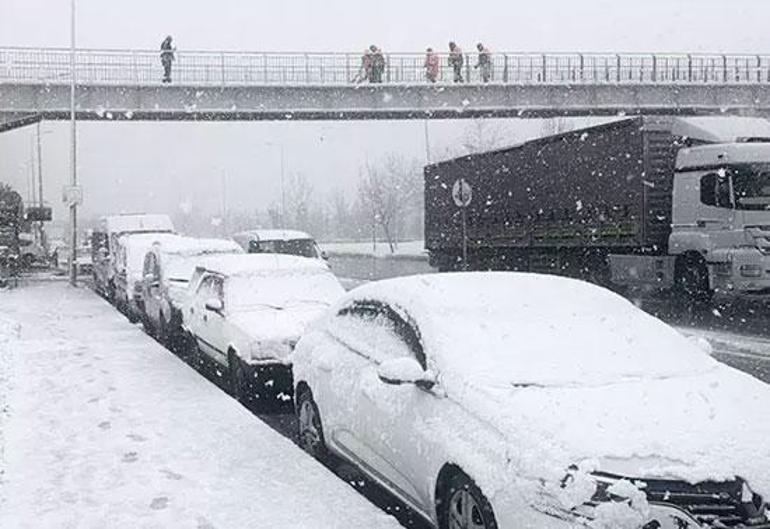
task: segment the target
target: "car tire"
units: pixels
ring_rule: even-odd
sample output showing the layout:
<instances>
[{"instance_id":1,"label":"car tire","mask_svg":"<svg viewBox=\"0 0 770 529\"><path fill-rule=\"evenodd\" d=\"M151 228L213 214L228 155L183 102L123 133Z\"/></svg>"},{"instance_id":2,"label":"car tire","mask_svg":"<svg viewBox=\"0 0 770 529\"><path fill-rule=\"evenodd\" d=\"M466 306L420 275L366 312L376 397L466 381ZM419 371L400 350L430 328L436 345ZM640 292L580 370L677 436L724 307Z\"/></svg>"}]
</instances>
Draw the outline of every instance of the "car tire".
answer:
<instances>
[{"instance_id":1,"label":"car tire","mask_svg":"<svg viewBox=\"0 0 770 529\"><path fill-rule=\"evenodd\" d=\"M244 367L242 361L234 351L230 351L228 355L228 364L229 388L231 396L241 403L246 403L246 380Z\"/></svg>"},{"instance_id":2,"label":"car tire","mask_svg":"<svg viewBox=\"0 0 770 529\"><path fill-rule=\"evenodd\" d=\"M170 339L168 331L168 325L162 312L162 310L159 314L158 326L156 332L156 336L159 342L165 346L170 347Z\"/></svg>"},{"instance_id":3,"label":"car tire","mask_svg":"<svg viewBox=\"0 0 770 529\"><path fill-rule=\"evenodd\" d=\"M188 353L189 362L193 368L201 373L205 373L205 358L200 348L194 335L189 332L186 336L187 344L186 349Z\"/></svg>"},{"instance_id":4,"label":"car tire","mask_svg":"<svg viewBox=\"0 0 770 529\"><path fill-rule=\"evenodd\" d=\"M312 391L306 386L298 386L295 402L295 407L297 419L297 443L304 451L319 461L324 462L329 461L329 453L326 446L321 417L316 403L313 398Z\"/></svg>"},{"instance_id":5,"label":"car tire","mask_svg":"<svg viewBox=\"0 0 770 529\"><path fill-rule=\"evenodd\" d=\"M498 527L491 504L489 502L478 486L464 472L457 472L451 477L439 499L437 510L439 520L439 529L497 529Z\"/></svg>"}]
</instances>

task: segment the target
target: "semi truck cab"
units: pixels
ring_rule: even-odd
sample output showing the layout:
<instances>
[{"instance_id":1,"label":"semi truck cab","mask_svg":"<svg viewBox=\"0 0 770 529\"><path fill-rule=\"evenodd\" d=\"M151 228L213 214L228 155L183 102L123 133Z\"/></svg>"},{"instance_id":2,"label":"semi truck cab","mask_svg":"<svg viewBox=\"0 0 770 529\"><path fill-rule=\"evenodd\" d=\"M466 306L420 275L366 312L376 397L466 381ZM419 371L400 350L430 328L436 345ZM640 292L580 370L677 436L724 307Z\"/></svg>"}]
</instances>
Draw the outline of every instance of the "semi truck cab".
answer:
<instances>
[{"instance_id":1,"label":"semi truck cab","mask_svg":"<svg viewBox=\"0 0 770 529\"><path fill-rule=\"evenodd\" d=\"M681 149L677 156L672 203L672 230L669 241L669 255L677 257L673 267L681 280L691 280L706 271L710 290L720 293L770 294L770 143L748 141L740 143L706 145Z\"/></svg>"}]
</instances>

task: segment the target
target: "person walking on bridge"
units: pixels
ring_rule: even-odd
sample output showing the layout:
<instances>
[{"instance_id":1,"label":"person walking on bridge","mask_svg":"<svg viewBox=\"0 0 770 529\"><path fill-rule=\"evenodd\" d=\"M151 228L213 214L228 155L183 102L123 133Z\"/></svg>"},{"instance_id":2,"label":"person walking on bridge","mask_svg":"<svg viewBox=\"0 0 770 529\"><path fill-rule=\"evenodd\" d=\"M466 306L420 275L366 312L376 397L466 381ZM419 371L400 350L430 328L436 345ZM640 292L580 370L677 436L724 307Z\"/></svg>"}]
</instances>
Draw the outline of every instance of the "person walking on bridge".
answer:
<instances>
[{"instance_id":1,"label":"person walking on bridge","mask_svg":"<svg viewBox=\"0 0 770 529\"><path fill-rule=\"evenodd\" d=\"M164 74L162 81L164 83L171 83L171 75L172 63L175 59L174 53L176 49L173 47L172 36L167 36L163 41L160 48L161 51L160 56Z\"/></svg>"},{"instance_id":2,"label":"person walking on bridge","mask_svg":"<svg viewBox=\"0 0 770 529\"><path fill-rule=\"evenodd\" d=\"M426 55L424 65L425 70L426 74L426 79L431 83L435 83L438 78L440 65L440 61L438 56L432 48L428 47L426 51Z\"/></svg>"},{"instance_id":3,"label":"person walking on bridge","mask_svg":"<svg viewBox=\"0 0 770 529\"><path fill-rule=\"evenodd\" d=\"M481 81L484 83L490 82L492 75L492 59L490 50L481 43L477 43L478 59L475 68L480 70Z\"/></svg>"},{"instance_id":4,"label":"person walking on bridge","mask_svg":"<svg viewBox=\"0 0 770 529\"><path fill-rule=\"evenodd\" d=\"M383 75L385 68L385 59L381 49L374 45L370 45L371 57L371 74L369 80L372 83L382 83Z\"/></svg>"},{"instance_id":5,"label":"person walking on bridge","mask_svg":"<svg viewBox=\"0 0 770 529\"><path fill-rule=\"evenodd\" d=\"M449 47L450 53L448 61L453 70L455 83L463 83L464 79L462 74L462 70L464 63L464 57L461 48L454 42L449 42Z\"/></svg>"}]
</instances>

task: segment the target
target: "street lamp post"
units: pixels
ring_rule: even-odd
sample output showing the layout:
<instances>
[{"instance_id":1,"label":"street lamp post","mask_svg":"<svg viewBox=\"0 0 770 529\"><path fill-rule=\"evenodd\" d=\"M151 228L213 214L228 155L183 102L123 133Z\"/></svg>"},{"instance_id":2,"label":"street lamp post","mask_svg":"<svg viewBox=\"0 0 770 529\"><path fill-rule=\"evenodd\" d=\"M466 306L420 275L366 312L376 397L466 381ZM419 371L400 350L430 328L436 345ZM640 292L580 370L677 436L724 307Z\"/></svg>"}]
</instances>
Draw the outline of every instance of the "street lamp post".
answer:
<instances>
[{"instance_id":1,"label":"street lamp post","mask_svg":"<svg viewBox=\"0 0 770 529\"><path fill-rule=\"evenodd\" d=\"M71 184L72 191L74 194L77 187L77 160L76 135L77 131L75 102L76 94L76 19L75 0L71 0L71 29L70 56L70 111L71 133L71 156L70 154ZM70 282L72 286L77 286L77 201L75 196L70 196L69 199L71 231L71 245L69 269Z\"/></svg>"}]
</instances>

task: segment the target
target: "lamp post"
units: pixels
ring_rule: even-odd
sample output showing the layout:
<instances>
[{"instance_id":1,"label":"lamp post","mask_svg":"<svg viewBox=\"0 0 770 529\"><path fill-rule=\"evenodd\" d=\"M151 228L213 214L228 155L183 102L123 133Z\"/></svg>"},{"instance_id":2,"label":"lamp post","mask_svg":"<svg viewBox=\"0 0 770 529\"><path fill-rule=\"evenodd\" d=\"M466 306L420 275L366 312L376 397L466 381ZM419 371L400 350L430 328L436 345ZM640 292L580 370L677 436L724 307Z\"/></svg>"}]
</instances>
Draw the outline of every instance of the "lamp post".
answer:
<instances>
[{"instance_id":1,"label":"lamp post","mask_svg":"<svg viewBox=\"0 0 770 529\"><path fill-rule=\"evenodd\" d=\"M284 185L285 175L285 152L283 143L278 144L270 142L265 142L264 146L273 147L278 147L280 150L280 178L281 200L281 228L285 228L285 189Z\"/></svg>"},{"instance_id":2,"label":"lamp post","mask_svg":"<svg viewBox=\"0 0 770 529\"><path fill-rule=\"evenodd\" d=\"M75 102L76 76L76 0L71 0L71 19L70 66L70 111L71 133L71 153L70 157L71 183L72 193L76 195L77 181L77 160L76 135L77 131ZM76 196L69 196L71 232L71 245L69 269L70 284L77 287L77 203Z\"/></svg>"}]
</instances>

